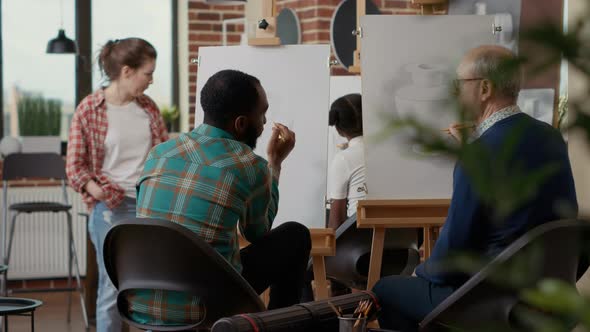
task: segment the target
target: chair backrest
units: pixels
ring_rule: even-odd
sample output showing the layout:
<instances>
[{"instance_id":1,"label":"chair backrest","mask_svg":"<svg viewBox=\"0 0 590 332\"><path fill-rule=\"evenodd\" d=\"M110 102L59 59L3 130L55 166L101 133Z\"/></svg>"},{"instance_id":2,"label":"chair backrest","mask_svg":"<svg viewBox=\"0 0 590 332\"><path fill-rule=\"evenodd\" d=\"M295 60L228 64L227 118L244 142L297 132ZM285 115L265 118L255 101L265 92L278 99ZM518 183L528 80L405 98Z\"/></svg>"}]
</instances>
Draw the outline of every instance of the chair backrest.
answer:
<instances>
[{"instance_id":1,"label":"chair backrest","mask_svg":"<svg viewBox=\"0 0 590 332\"><path fill-rule=\"evenodd\" d=\"M431 312L420 324L421 331L433 331L442 330L442 326L468 330L480 328L492 324L496 327L510 327L514 323L512 314L515 307L519 302L519 289L490 280L492 275L502 268L514 263L527 264L521 284L532 288L541 280L549 278L558 279L575 286L580 258L583 251L583 245L590 238L590 222L578 220L562 220L541 225L529 231L509 246Z\"/></svg>"},{"instance_id":2,"label":"chair backrest","mask_svg":"<svg viewBox=\"0 0 590 332\"><path fill-rule=\"evenodd\" d=\"M54 153L17 153L15 154L10 154L4 159L2 177L4 181L15 180L21 178L50 178L62 180L66 180L65 163L62 156Z\"/></svg>"},{"instance_id":3,"label":"chair backrest","mask_svg":"<svg viewBox=\"0 0 590 332\"><path fill-rule=\"evenodd\" d=\"M335 232L337 250L335 256L325 258L327 276L349 286L357 288L366 288L369 261L371 250L373 233L372 229L356 228L356 214L347 219ZM387 229L385 238L382 271L382 275L403 274L411 274L419 261L419 255L418 248L421 243L420 229Z\"/></svg>"},{"instance_id":4,"label":"chair backrest","mask_svg":"<svg viewBox=\"0 0 590 332\"><path fill-rule=\"evenodd\" d=\"M106 236L103 249L104 261L107 273L119 293L118 304L121 315L127 320L126 307L122 307L122 297L127 290L136 289L145 289L178 291L201 297L206 308L205 326L211 324L218 318L246 312L255 312L264 310L264 306L255 291L221 255L196 234L184 226L165 220L135 218L115 225L110 229Z\"/></svg>"}]
</instances>

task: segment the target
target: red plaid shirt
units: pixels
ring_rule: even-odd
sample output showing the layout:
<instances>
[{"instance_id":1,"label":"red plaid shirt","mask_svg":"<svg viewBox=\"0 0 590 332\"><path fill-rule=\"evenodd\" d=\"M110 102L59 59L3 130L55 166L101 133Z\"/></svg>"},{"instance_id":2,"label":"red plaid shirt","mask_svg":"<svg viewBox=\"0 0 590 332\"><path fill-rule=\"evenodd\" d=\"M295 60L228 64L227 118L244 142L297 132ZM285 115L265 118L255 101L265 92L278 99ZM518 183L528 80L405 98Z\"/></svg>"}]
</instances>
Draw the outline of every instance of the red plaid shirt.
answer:
<instances>
[{"instance_id":1,"label":"red plaid shirt","mask_svg":"<svg viewBox=\"0 0 590 332\"><path fill-rule=\"evenodd\" d=\"M67 152L66 171L71 187L81 194L89 210L98 202L83 188L90 180L94 180L102 189L106 193L104 203L111 209L118 206L124 198L125 190L101 173L105 155L105 148L104 144L108 127L104 90L100 89L82 100L75 112L71 124ZM152 147L168 139L168 134L159 110L154 101L145 94L135 99L139 106L144 109L149 116L152 141Z\"/></svg>"}]
</instances>

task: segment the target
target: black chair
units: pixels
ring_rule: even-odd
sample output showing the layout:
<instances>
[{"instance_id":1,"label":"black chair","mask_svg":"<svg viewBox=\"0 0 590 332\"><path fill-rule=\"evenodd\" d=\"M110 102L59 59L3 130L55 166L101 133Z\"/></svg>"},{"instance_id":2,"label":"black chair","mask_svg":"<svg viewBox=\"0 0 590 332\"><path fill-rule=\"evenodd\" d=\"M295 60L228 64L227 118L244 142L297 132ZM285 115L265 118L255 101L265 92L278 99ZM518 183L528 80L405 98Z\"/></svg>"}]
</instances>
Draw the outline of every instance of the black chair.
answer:
<instances>
[{"instance_id":1,"label":"black chair","mask_svg":"<svg viewBox=\"0 0 590 332\"><path fill-rule=\"evenodd\" d=\"M117 303L119 312L124 321L135 327L146 330L175 331L209 327L219 318L241 313L263 311L265 307L257 294L243 277L215 250L195 233L185 227L170 221L137 218L124 221L113 226L106 235L103 250L106 270L118 293ZM203 321L192 325L168 327L139 324L130 319L126 305L126 292L135 289L144 289L178 291L202 298L207 311Z\"/></svg>"},{"instance_id":2,"label":"black chair","mask_svg":"<svg viewBox=\"0 0 590 332\"><path fill-rule=\"evenodd\" d=\"M360 289L366 289L373 234L372 229L356 228L356 214L347 219L336 231L336 255L325 258L327 277L349 287ZM415 268L420 262L420 257L418 249L422 241L422 234L420 229L390 229L386 231L382 265L381 276L394 275L411 275Z\"/></svg>"},{"instance_id":3,"label":"black chair","mask_svg":"<svg viewBox=\"0 0 590 332\"><path fill-rule=\"evenodd\" d=\"M587 245L590 234L590 221L564 220L544 224L532 229L509 246L431 312L420 324L420 331L438 331L447 330L451 328L459 330L476 330L485 326L499 328L519 327L521 323L516 314L518 308L526 308L524 304L519 301L519 292L518 288L491 281L492 276L501 268L518 261L520 265L525 264L526 274L520 284L530 287L536 285L538 281L548 278L558 279L574 286L579 275L579 264L585 244ZM529 259L536 256L537 260Z\"/></svg>"},{"instance_id":4,"label":"black chair","mask_svg":"<svg viewBox=\"0 0 590 332\"><path fill-rule=\"evenodd\" d=\"M68 202L66 183L65 163L62 156L52 153L18 153L9 155L4 159L2 176L3 180L3 206L4 214L1 239L3 249L9 210L13 213L11 224L9 241L6 254L3 258L5 264L9 266L12 245L17 217L23 213L36 213L43 212L64 213L67 218L68 256L68 290L72 290L72 262L74 266L77 285L76 289L79 293L85 325L88 329L88 320L86 312L83 289L80 280L80 273L72 229L72 217L70 213L71 207ZM25 202L8 204L8 181L21 179L23 178L36 178L61 180L62 202ZM71 293L68 299L68 306L67 321L71 321ZM6 295L6 277L3 278L2 292Z\"/></svg>"}]
</instances>

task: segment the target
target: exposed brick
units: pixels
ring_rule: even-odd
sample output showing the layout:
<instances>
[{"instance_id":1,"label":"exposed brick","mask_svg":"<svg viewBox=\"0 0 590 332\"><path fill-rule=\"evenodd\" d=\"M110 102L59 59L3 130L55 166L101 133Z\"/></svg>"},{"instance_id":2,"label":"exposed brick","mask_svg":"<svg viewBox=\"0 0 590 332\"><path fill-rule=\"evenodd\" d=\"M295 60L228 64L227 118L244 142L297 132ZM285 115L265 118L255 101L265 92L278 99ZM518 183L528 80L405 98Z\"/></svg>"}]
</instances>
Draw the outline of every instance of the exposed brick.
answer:
<instances>
[{"instance_id":1,"label":"exposed brick","mask_svg":"<svg viewBox=\"0 0 590 332\"><path fill-rule=\"evenodd\" d=\"M219 33L189 33L189 41L205 42L206 44L207 42L216 43L221 42L221 34Z\"/></svg>"},{"instance_id":2,"label":"exposed brick","mask_svg":"<svg viewBox=\"0 0 590 332\"><path fill-rule=\"evenodd\" d=\"M227 26L227 31L230 32L244 32L244 25L242 24L230 24L228 25Z\"/></svg>"},{"instance_id":3,"label":"exposed brick","mask_svg":"<svg viewBox=\"0 0 590 332\"><path fill-rule=\"evenodd\" d=\"M393 0L385 0L383 6L385 8L408 8L408 7L410 4L411 3L407 1ZM419 5L418 8L420 8Z\"/></svg>"},{"instance_id":4,"label":"exposed brick","mask_svg":"<svg viewBox=\"0 0 590 332\"><path fill-rule=\"evenodd\" d=\"M222 19L225 20L227 19L242 18L244 17L244 14L242 13L223 13L222 15Z\"/></svg>"},{"instance_id":5,"label":"exposed brick","mask_svg":"<svg viewBox=\"0 0 590 332\"><path fill-rule=\"evenodd\" d=\"M341 0L319 0L318 3L318 5L322 6L334 6L334 7L340 4Z\"/></svg>"},{"instance_id":6,"label":"exposed brick","mask_svg":"<svg viewBox=\"0 0 590 332\"><path fill-rule=\"evenodd\" d=\"M188 5L189 9L209 9L211 6L207 4L202 1L189 1Z\"/></svg>"},{"instance_id":7,"label":"exposed brick","mask_svg":"<svg viewBox=\"0 0 590 332\"><path fill-rule=\"evenodd\" d=\"M227 39L228 44L239 44L241 40L241 35L229 35L228 34Z\"/></svg>"},{"instance_id":8,"label":"exposed brick","mask_svg":"<svg viewBox=\"0 0 590 332\"><path fill-rule=\"evenodd\" d=\"M200 12L196 14L196 19L199 20L207 20L216 21L220 20L220 15L219 13L205 12Z\"/></svg>"},{"instance_id":9,"label":"exposed brick","mask_svg":"<svg viewBox=\"0 0 590 332\"><path fill-rule=\"evenodd\" d=\"M189 23L189 31L197 31L195 30L202 31L207 31L212 30L213 25L209 23Z\"/></svg>"},{"instance_id":10,"label":"exposed brick","mask_svg":"<svg viewBox=\"0 0 590 332\"><path fill-rule=\"evenodd\" d=\"M315 17L317 12L316 8L308 8L304 10L299 10L298 9L297 14L300 19L306 19Z\"/></svg>"},{"instance_id":11,"label":"exposed brick","mask_svg":"<svg viewBox=\"0 0 590 332\"><path fill-rule=\"evenodd\" d=\"M302 29L303 31L314 30L328 30L329 32L331 22L329 21L319 21L315 20L317 21L307 22L302 24Z\"/></svg>"},{"instance_id":12,"label":"exposed brick","mask_svg":"<svg viewBox=\"0 0 590 332\"><path fill-rule=\"evenodd\" d=\"M317 11L317 16L320 17L326 17L331 18L333 15L335 10L335 6L334 8L319 8Z\"/></svg>"},{"instance_id":13,"label":"exposed brick","mask_svg":"<svg viewBox=\"0 0 590 332\"><path fill-rule=\"evenodd\" d=\"M231 6L223 5L214 5L210 7L212 10L221 11L243 11L244 9L244 5L235 5Z\"/></svg>"}]
</instances>

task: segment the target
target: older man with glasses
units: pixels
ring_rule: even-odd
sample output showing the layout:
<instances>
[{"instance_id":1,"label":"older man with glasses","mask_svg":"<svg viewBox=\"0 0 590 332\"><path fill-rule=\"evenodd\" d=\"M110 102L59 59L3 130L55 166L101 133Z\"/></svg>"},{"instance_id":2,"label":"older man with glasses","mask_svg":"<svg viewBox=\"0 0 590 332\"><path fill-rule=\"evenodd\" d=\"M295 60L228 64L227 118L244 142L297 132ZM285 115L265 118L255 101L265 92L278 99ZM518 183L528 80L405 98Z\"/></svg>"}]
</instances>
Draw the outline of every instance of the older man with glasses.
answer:
<instances>
[{"instance_id":1,"label":"older man with glasses","mask_svg":"<svg viewBox=\"0 0 590 332\"><path fill-rule=\"evenodd\" d=\"M454 170L452 199L445 225L430 257L415 270L416 277L391 276L381 279L373 289L378 296L383 310L379 321L381 327L403 331L416 331L421 320L469 278L467 274L450 271L445 262L452 253L468 253L492 258L512 242L529 230L543 223L577 214L577 204L574 183L566 145L561 135L556 129L521 112L516 104L521 82L521 70L515 70L518 61L512 52L500 46L482 46L469 51L458 66L455 90L458 100L474 129L469 135L469 144L478 144L493 156L501 154L510 137L518 136L507 171L531 172L552 164L556 169L539 184L540 189L510 213L500 213L499 207L484 201L475 188L472 176L459 161ZM455 124L450 127L450 133L459 140L464 132L464 124ZM501 177L492 181L505 181ZM568 211L570 215L564 215L562 211ZM491 168L489 174L495 174Z\"/></svg>"}]
</instances>

